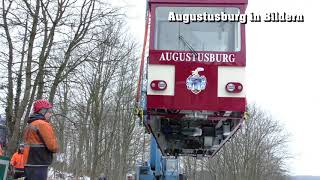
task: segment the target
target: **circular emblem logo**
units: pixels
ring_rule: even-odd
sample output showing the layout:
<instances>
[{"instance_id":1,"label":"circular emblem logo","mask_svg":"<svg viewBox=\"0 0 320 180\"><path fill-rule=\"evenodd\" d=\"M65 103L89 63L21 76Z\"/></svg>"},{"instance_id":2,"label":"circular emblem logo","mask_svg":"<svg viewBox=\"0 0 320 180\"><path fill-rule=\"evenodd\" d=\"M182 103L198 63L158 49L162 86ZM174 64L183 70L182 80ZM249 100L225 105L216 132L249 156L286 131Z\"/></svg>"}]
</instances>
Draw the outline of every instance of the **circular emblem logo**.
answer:
<instances>
[{"instance_id":1,"label":"circular emblem logo","mask_svg":"<svg viewBox=\"0 0 320 180\"><path fill-rule=\"evenodd\" d=\"M204 68L200 67L198 67L194 70L193 70L191 75L186 79L186 83L187 89L194 93L194 94L198 94L199 93L206 88L206 84L207 82L206 77L203 75L201 75L200 77L199 72L204 71Z\"/></svg>"}]
</instances>

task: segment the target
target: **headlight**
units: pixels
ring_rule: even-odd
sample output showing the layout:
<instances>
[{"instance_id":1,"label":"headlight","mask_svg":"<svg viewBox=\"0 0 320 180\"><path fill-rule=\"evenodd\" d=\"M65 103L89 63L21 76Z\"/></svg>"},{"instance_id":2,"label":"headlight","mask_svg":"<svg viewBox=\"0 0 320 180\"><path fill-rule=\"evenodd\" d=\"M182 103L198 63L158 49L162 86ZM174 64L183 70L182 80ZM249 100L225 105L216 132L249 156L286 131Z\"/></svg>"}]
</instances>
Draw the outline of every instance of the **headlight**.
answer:
<instances>
[{"instance_id":1,"label":"headlight","mask_svg":"<svg viewBox=\"0 0 320 180\"><path fill-rule=\"evenodd\" d=\"M228 83L226 86L226 90L229 92L234 92L235 90L236 89L234 84L232 83Z\"/></svg>"},{"instance_id":2,"label":"headlight","mask_svg":"<svg viewBox=\"0 0 320 180\"><path fill-rule=\"evenodd\" d=\"M243 85L241 83L235 82L229 82L228 84L227 82L226 88L225 86L227 92L232 93L240 93L243 89Z\"/></svg>"},{"instance_id":3,"label":"headlight","mask_svg":"<svg viewBox=\"0 0 320 180\"><path fill-rule=\"evenodd\" d=\"M153 80L150 84L151 89L153 90L157 90L157 91L161 90L165 90L167 87L167 83L163 80Z\"/></svg>"},{"instance_id":4,"label":"headlight","mask_svg":"<svg viewBox=\"0 0 320 180\"><path fill-rule=\"evenodd\" d=\"M159 81L158 84L158 88L162 90L166 89L167 85L165 81Z\"/></svg>"}]
</instances>

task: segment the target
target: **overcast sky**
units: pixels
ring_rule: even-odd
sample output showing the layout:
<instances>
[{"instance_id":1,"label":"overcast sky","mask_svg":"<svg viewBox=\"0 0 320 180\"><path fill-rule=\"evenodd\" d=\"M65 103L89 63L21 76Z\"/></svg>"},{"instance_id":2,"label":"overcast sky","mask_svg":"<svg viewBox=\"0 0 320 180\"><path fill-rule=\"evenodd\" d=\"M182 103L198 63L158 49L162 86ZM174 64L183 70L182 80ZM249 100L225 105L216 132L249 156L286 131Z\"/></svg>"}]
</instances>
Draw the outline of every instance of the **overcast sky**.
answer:
<instances>
[{"instance_id":1,"label":"overcast sky","mask_svg":"<svg viewBox=\"0 0 320 180\"><path fill-rule=\"evenodd\" d=\"M320 143L319 136L320 118L316 115L320 108L319 104L320 100L320 72L319 68L320 36L320 0L249 0L247 15L252 12L263 16L267 12L284 12L292 14L303 14L305 18L305 23L248 23L246 27L247 59L247 98L249 103L255 103L268 112L276 119L280 121L291 135L290 150L295 159L289 162L291 168L290 170L292 175L320 175ZM143 40L145 11L145 0L123 0L117 2L128 7L127 15L129 19L128 29L130 30L141 46Z\"/></svg>"},{"instance_id":2,"label":"overcast sky","mask_svg":"<svg viewBox=\"0 0 320 180\"><path fill-rule=\"evenodd\" d=\"M277 119L283 123L288 132L292 134L291 138L290 149L295 158L290 164L292 175L320 175L319 162L320 164L320 153L319 129L320 123L319 118L316 114L319 108L320 96L317 91L320 90L319 77L320 72L318 69L320 64L318 55L320 38L319 7L320 3L316 0L307 0L303 1L293 0L250 0L247 11L248 12L262 13L268 11L282 11L290 13L303 14L305 17L305 23L249 23L246 28L247 42L247 76L248 86L247 97L250 102L255 102L268 111Z\"/></svg>"}]
</instances>

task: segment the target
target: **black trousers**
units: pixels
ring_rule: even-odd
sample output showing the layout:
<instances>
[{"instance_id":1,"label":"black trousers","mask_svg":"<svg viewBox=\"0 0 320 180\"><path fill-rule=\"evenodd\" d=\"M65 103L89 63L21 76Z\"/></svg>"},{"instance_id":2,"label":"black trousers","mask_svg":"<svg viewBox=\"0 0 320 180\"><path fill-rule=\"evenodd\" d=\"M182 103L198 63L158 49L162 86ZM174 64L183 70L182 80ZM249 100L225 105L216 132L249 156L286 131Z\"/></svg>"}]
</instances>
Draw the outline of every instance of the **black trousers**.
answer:
<instances>
[{"instance_id":1,"label":"black trousers","mask_svg":"<svg viewBox=\"0 0 320 180\"><path fill-rule=\"evenodd\" d=\"M48 166L41 166L37 167L31 166L25 166L25 176L27 180L47 180L48 172Z\"/></svg>"},{"instance_id":2,"label":"black trousers","mask_svg":"<svg viewBox=\"0 0 320 180\"><path fill-rule=\"evenodd\" d=\"M19 179L17 178L25 177L24 172L15 172L14 177L14 179Z\"/></svg>"},{"instance_id":3,"label":"black trousers","mask_svg":"<svg viewBox=\"0 0 320 180\"><path fill-rule=\"evenodd\" d=\"M14 177L12 178L17 179L23 177L25 177L24 170L24 168L14 168L14 176L13 174Z\"/></svg>"}]
</instances>

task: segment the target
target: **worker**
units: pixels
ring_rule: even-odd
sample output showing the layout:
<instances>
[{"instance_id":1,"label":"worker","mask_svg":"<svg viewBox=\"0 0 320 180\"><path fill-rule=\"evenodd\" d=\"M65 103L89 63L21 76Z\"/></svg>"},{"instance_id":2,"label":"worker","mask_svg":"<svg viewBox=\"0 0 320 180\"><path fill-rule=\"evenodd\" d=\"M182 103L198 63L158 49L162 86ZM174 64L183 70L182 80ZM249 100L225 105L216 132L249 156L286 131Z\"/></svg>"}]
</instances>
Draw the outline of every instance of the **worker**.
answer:
<instances>
[{"instance_id":1,"label":"worker","mask_svg":"<svg viewBox=\"0 0 320 180\"><path fill-rule=\"evenodd\" d=\"M48 175L48 166L51 165L53 158L53 153L58 152L58 145L56 136L52 125L49 119L52 115L53 105L47 100L42 99L40 100L36 100L33 105L33 112L28 120L28 124L24 132L24 140L25 144L24 149L24 155L25 175L28 180L46 180Z\"/></svg>"},{"instance_id":2,"label":"worker","mask_svg":"<svg viewBox=\"0 0 320 180\"><path fill-rule=\"evenodd\" d=\"M4 152L2 148L2 145L0 143L0 156L4 156Z\"/></svg>"},{"instance_id":3,"label":"worker","mask_svg":"<svg viewBox=\"0 0 320 180\"><path fill-rule=\"evenodd\" d=\"M18 148L18 151L15 153L13 155L11 159L10 163L13 168L14 175L14 179L17 179L25 176L24 173L24 159L23 155L24 145L22 144L20 144Z\"/></svg>"},{"instance_id":4,"label":"worker","mask_svg":"<svg viewBox=\"0 0 320 180\"><path fill-rule=\"evenodd\" d=\"M107 180L106 175L105 177L104 173L101 173L99 179L97 180Z\"/></svg>"}]
</instances>

